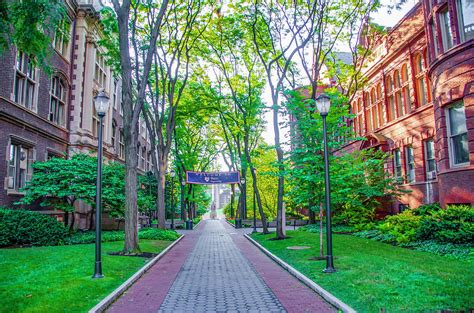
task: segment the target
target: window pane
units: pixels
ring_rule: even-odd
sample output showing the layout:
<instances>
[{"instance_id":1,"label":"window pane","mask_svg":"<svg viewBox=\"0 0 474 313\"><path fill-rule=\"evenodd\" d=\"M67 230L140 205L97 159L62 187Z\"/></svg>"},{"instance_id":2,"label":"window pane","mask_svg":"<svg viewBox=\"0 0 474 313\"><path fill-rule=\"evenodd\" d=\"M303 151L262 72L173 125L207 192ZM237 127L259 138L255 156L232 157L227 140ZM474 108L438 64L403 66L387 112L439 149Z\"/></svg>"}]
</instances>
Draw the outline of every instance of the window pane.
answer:
<instances>
[{"instance_id":1,"label":"window pane","mask_svg":"<svg viewBox=\"0 0 474 313\"><path fill-rule=\"evenodd\" d=\"M469 151L468 146L467 133L465 133L460 135L454 136L452 138L452 144L453 148L454 160L455 164L457 164L469 162Z\"/></svg>"},{"instance_id":2,"label":"window pane","mask_svg":"<svg viewBox=\"0 0 474 313\"><path fill-rule=\"evenodd\" d=\"M451 107L449 110L450 134L452 136L467 132L465 113L465 110L463 105L456 105L458 106Z\"/></svg>"},{"instance_id":3,"label":"window pane","mask_svg":"<svg viewBox=\"0 0 474 313\"><path fill-rule=\"evenodd\" d=\"M474 38L474 2L471 0L459 0L458 3L458 13L460 20L460 31L463 42Z\"/></svg>"},{"instance_id":4,"label":"window pane","mask_svg":"<svg viewBox=\"0 0 474 313\"><path fill-rule=\"evenodd\" d=\"M453 45L452 31L450 21L449 11L444 11L446 12L441 12L439 17L442 29L442 32L443 50L446 51L452 47Z\"/></svg>"}]
</instances>

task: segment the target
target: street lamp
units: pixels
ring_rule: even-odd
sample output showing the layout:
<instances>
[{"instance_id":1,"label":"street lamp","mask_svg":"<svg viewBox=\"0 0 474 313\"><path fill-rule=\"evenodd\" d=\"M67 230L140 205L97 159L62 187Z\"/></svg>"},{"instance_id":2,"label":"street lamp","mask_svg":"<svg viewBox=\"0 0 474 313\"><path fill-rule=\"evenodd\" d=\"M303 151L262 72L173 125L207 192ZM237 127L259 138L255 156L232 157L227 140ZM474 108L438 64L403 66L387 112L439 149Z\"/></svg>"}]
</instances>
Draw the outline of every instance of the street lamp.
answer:
<instances>
[{"instance_id":1,"label":"street lamp","mask_svg":"<svg viewBox=\"0 0 474 313\"><path fill-rule=\"evenodd\" d=\"M171 206L172 214L171 229L174 229L174 191L174 183L175 171L173 170L170 171L171 183Z\"/></svg>"},{"instance_id":2,"label":"street lamp","mask_svg":"<svg viewBox=\"0 0 474 313\"><path fill-rule=\"evenodd\" d=\"M253 232L251 233L257 233L256 224L256 191L254 188L253 197ZM252 170L254 175L253 178L255 179L256 173L256 168L253 168ZM254 180L254 185L255 183L255 181Z\"/></svg>"},{"instance_id":3,"label":"street lamp","mask_svg":"<svg viewBox=\"0 0 474 313\"><path fill-rule=\"evenodd\" d=\"M316 99L316 105L319 112L322 118L323 122L324 146L325 179L325 190L326 222L326 237L327 246L326 267L323 271L327 273L332 273L336 271L333 264L332 245L331 215L330 192L329 162L328 150L326 118L328 114L330 107L330 98L326 94L322 93Z\"/></svg>"},{"instance_id":4,"label":"street lamp","mask_svg":"<svg viewBox=\"0 0 474 313\"><path fill-rule=\"evenodd\" d=\"M184 200L184 195L186 182L187 181L183 180L181 182L182 187L181 190L181 220L185 221L186 217L186 204Z\"/></svg>"},{"instance_id":5,"label":"street lamp","mask_svg":"<svg viewBox=\"0 0 474 313\"><path fill-rule=\"evenodd\" d=\"M96 193L96 234L95 257L95 270L93 278L102 278L105 276L102 274L101 251L101 209L102 175L102 154L103 146L102 148L103 124L103 119L109 107L109 97L103 92L105 91L100 91L94 98L94 102L96 111L100 121L99 125L98 134L98 151L97 170Z\"/></svg>"}]
</instances>

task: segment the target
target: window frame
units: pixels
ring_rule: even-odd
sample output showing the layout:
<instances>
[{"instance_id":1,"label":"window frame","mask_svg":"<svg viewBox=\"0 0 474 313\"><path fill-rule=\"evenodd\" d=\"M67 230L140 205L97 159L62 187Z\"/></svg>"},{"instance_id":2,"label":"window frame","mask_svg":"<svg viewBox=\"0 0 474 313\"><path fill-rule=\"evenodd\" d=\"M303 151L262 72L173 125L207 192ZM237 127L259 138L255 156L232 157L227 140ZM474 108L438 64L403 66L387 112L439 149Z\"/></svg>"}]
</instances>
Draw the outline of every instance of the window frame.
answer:
<instances>
[{"instance_id":1,"label":"window frame","mask_svg":"<svg viewBox=\"0 0 474 313\"><path fill-rule=\"evenodd\" d=\"M433 173L431 172L437 173L437 167L435 153L434 138L429 138L423 141L424 152L425 170L426 180L433 180L436 178L429 178L429 173ZM429 165L430 161L434 161L434 170L429 171ZM429 156L430 145L432 148L432 157Z\"/></svg>"},{"instance_id":2,"label":"window frame","mask_svg":"<svg viewBox=\"0 0 474 313\"><path fill-rule=\"evenodd\" d=\"M467 120L465 114L465 107L463 101L459 101L447 107L445 112L446 116L446 124L448 144L449 159L449 163L451 168L465 167L470 165L470 155L469 148L467 152L468 156L468 161L459 163L454 162L456 158L454 147L452 141L453 141L453 137L463 135L463 134L468 135L467 124ZM466 128L466 132L464 133L457 134L453 136L451 132L451 126L450 109L461 105L464 109L464 121Z\"/></svg>"},{"instance_id":3,"label":"window frame","mask_svg":"<svg viewBox=\"0 0 474 313\"><path fill-rule=\"evenodd\" d=\"M66 127L67 103L68 90L68 86L65 80L61 76L56 75L51 78L50 95L50 100L49 109L48 120L62 127ZM62 121L59 121L60 116L59 111L61 105L63 109ZM61 95L58 95L57 92L58 87L62 87L62 91ZM54 100L56 104L55 112L53 112L52 106ZM55 91L53 88L55 87L55 80L57 84ZM60 98L63 97L63 99Z\"/></svg>"},{"instance_id":4,"label":"window frame","mask_svg":"<svg viewBox=\"0 0 474 313\"><path fill-rule=\"evenodd\" d=\"M35 147L30 144L11 139L8 146L7 165L7 170L5 180L5 189L12 191L20 191L20 189L24 188L29 181L31 181L33 170L32 165L35 160ZM22 161L26 161L26 168L22 169L25 170L24 179L22 184L21 163ZM12 147L16 147L14 149L14 166L11 165ZM22 150L25 150L25 159L21 160ZM11 174L11 168L13 168L13 177ZM12 182L10 185L10 178Z\"/></svg>"},{"instance_id":5,"label":"window frame","mask_svg":"<svg viewBox=\"0 0 474 313\"><path fill-rule=\"evenodd\" d=\"M393 158L393 169L394 177L397 178L402 178L403 173L402 172L402 164L401 160L402 158L401 151L399 148L392 150Z\"/></svg>"},{"instance_id":6,"label":"window frame","mask_svg":"<svg viewBox=\"0 0 474 313\"><path fill-rule=\"evenodd\" d=\"M457 24L459 36L459 43L463 43L469 40L470 40L474 39L474 36L470 38L466 39L465 33L464 30L464 17L462 3L460 3L464 0L456 0L455 3L456 6Z\"/></svg>"},{"instance_id":7,"label":"window frame","mask_svg":"<svg viewBox=\"0 0 474 313\"><path fill-rule=\"evenodd\" d=\"M453 26L452 28L451 21L451 16L448 7L446 6L438 11L437 15L439 24L439 26L442 42L443 53L444 53L451 49L454 45Z\"/></svg>"},{"instance_id":8,"label":"window frame","mask_svg":"<svg viewBox=\"0 0 474 313\"><path fill-rule=\"evenodd\" d=\"M27 56L22 51L17 51L16 55L14 83L12 96L12 100L19 105L20 105L31 111L37 113L37 100L38 92L39 72L36 67L34 67ZM30 96L29 91L31 90L29 86L33 86L32 94ZM32 97L31 98L31 103L28 103L28 98ZM17 88L21 88L20 92Z\"/></svg>"},{"instance_id":9,"label":"window frame","mask_svg":"<svg viewBox=\"0 0 474 313\"><path fill-rule=\"evenodd\" d=\"M404 147L405 161L405 166L406 180L408 184L410 184L416 182L415 160L414 150L412 146L413 145L408 145ZM412 168L410 168L410 165L412 165ZM411 158L411 163L410 160L410 156Z\"/></svg>"}]
</instances>

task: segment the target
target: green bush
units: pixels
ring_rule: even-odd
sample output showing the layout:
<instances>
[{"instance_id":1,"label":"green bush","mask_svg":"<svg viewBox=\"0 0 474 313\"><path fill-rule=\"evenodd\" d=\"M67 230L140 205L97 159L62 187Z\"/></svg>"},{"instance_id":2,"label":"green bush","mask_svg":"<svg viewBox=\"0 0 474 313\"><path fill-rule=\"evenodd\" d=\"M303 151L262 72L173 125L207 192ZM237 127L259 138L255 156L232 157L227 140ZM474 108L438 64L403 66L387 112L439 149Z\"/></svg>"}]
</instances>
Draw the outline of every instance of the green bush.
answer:
<instances>
[{"instance_id":1,"label":"green bush","mask_svg":"<svg viewBox=\"0 0 474 313\"><path fill-rule=\"evenodd\" d=\"M456 206L449 206L444 210L440 210L424 218L421 222L419 231L417 235L419 240L434 240L440 242L461 244L474 242L474 208L467 205L458 205Z\"/></svg>"},{"instance_id":2,"label":"green bush","mask_svg":"<svg viewBox=\"0 0 474 313\"><path fill-rule=\"evenodd\" d=\"M419 216L423 216L423 217L427 216L431 216L432 214L437 212L442 209L439 203L435 203L431 204L428 204L422 205L417 208L414 211L413 209L413 214Z\"/></svg>"},{"instance_id":3,"label":"green bush","mask_svg":"<svg viewBox=\"0 0 474 313\"><path fill-rule=\"evenodd\" d=\"M359 231L373 229L375 225L374 223L375 217L375 207L371 205L364 207L360 206L346 205L340 213L335 215L333 219L333 224L337 225L341 224L350 226L354 228Z\"/></svg>"},{"instance_id":4,"label":"green bush","mask_svg":"<svg viewBox=\"0 0 474 313\"><path fill-rule=\"evenodd\" d=\"M34 211L18 210L13 210L2 208L0 208L0 246L23 245L46 246L50 246L62 244L67 232L67 231L63 224L48 216Z\"/></svg>"},{"instance_id":5,"label":"green bush","mask_svg":"<svg viewBox=\"0 0 474 313\"><path fill-rule=\"evenodd\" d=\"M138 232L139 239L162 240L172 241L178 238L180 235L174 231L170 230L166 230L154 228L143 228ZM85 232L78 232L74 233L67 237L64 241L66 245L82 244L95 243L95 231L87 231ZM124 240L125 236L124 231L104 231L101 236L102 242L120 241Z\"/></svg>"},{"instance_id":6,"label":"green bush","mask_svg":"<svg viewBox=\"0 0 474 313\"><path fill-rule=\"evenodd\" d=\"M166 230L154 228L144 228L139 231L139 239L143 239L162 240L173 241L180 237L180 235L176 232L172 230Z\"/></svg>"},{"instance_id":7,"label":"green bush","mask_svg":"<svg viewBox=\"0 0 474 313\"><path fill-rule=\"evenodd\" d=\"M385 221L377 228L384 233L394 236L395 240L398 244L405 243L412 241L417 237L418 230L420 229L420 224L423 217L414 215L412 210L406 210L399 214L386 217Z\"/></svg>"},{"instance_id":8,"label":"green bush","mask_svg":"<svg viewBox=\"0 0 474 313\"><path fill-rule=\"evenodd\" d=\"M449 256L458 259L472 259L474 256L474 249L472 244L459 244L445 243L441 243L431 240L427 241L416 241L400 245L403 247L409 248L421 251L430 252L438 255Z\"/></svg>"}]
</instances>

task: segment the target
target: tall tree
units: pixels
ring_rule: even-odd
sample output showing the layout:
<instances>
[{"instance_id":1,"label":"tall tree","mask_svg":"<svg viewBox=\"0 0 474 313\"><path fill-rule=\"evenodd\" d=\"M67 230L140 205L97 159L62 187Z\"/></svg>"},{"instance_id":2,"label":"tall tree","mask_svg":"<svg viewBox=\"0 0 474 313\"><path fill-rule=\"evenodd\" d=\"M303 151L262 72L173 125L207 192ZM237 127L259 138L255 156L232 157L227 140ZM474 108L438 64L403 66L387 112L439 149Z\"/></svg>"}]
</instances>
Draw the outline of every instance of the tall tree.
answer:
<instances>
[{"instance_id":1,"label":"tall tree","mask_svg":"<svg viewBox=\"0 0 474 313\"><path fill-rule=\"evenodd\" d=\"M176 123L176 112L187 84L192 67L192 62L196 60L195 53L195 47L198 40L206 28L212 16L212 1L201 0L197 1L187 0L176 0L171 2L162 22L161 31L158 37L158 48L154 51L153 56L151 76L147 83L148 93L148 103L144 118L151 136L152 153L156 179L158 183L157 187L158 197L157 205L158 227L165 228L165 204L164 200L165 176L168 166L169 157L173 144L173 136Z\"/></svg>"},{"instance_id":2,"label":"tall tree","mask_svg":"<svg viewBox=\"0 0 474 313\"><path fill-rule=\"evenodd\" d=\"M108 29L116 32L109 32L108 47L109 53L119 59L119 71L122 81L122 106L124 117L123 122L126 172L125 179L126 183L125 194L125 243L123 253L132 254L139 251L137 221L138 223L137 192L137 168L138 164L137 149L139 131L138 122L146 97L146 92L151 68L157 47L156 43L159 36L164 17L168 7L169 0L163 0L160 5L150 1L140 1L123 0L120 4L120 0L110 0L115 14L108 17L116 18L116 22L111 23L109 18Z\"/></svg>"}]
</instances>

